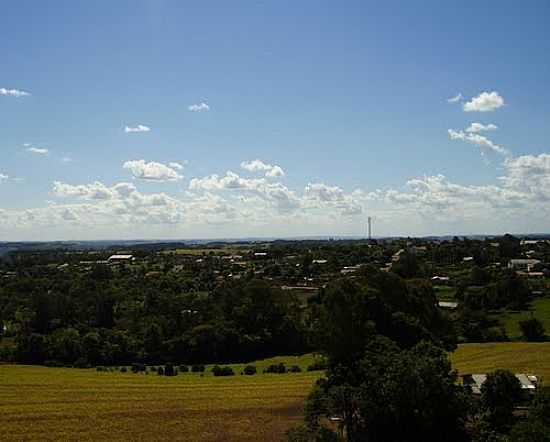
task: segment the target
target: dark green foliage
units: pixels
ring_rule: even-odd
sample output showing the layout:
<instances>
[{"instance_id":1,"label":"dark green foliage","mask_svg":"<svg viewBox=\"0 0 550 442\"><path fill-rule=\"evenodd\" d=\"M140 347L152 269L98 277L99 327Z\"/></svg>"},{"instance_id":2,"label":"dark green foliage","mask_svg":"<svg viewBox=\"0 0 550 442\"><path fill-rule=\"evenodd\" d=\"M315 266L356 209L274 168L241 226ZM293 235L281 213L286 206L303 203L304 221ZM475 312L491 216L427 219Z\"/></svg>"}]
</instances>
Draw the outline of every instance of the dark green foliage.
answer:
<instances>
[{"instance_id":1,"label":"dark green foliage","mask_svg":"<svg viewBox=\"0 0 550 442\"><path fill-rule=\"evenodd\" d=\"M481 401L482 405L487 412L486 419L493 429L500 432L506 430L510 426L513 421L513 410L515 405L521 400L522 396L521 384L514 374L507 370L497 370L487 374L487 378L481 387Z\"/></svg>"},{"instance_id":2,"label":"dark green foliage","mask_svg":"<svg viewBox=\"0 0 550 442\"><path fill-rule=\"evenodd\" d=\"M201 364L194 364L193 366L192 364L191 370L193 373L200 372L204 372L205 370L205 366Z\"/></svg>"},{"instance_id":3,"label":"dark green foliage","mask_svg":"<svg viewBox=\"0 0 550 442\"><path fill-rule=\"evenodd\" d=\"M465 392L456 385L456 374L452 372L446 353L432 344L421 343L408 350L402 350L387 338L373 337L367 345L363 357L351 366L339 364L328 369L326 378L319 381L318 386L311 394L306 409L306 424L314 430L320 427L322 416L338 418L347 441L385 441L436 440L457 441L466 440L465 426L469 405Z\"/></svg>"},{"instance_id":4,"label":"dark green foliage","mask_svg":"<svg viewBox=\"0 0 550 442\"><path fill-rule=\"evenodd\" d=\"M257 370L255 366L253 365L248 365L244 368L243 373L246 375L255 375L257 372Z\"/></svg>"},{"instance_id":5,"label":"dark green foliage","mask_svg":"<svg viewBox=\"0 0 550 442\"><path fill-rule=\"evenodd\" d=\"M266 373L270 373L283 374L287 372L287 370L285 364L281 362L282 363L276 364L272 364L265 368L264 368L263 372Z\"/></svg>"},{"instance_id":6,"label":"dark green foliage","mask_svg":"<svg viewBox=\"0 0 550 442\"><path fill-rule=\"evenodd\" d=\"M186 373L189 372L189 367L186 365L180 365L179 367L179 371L182 373Z\"/></svg>"},{"instance_id":7,"label":"dark green foliage","mask_svg":"<svg viewBox=\"0 0 550 442\"><path fill-rule=\"evenodd\" d=\"M164 368L161 366L157 368L157 375L162 376L164 375Z\"/></svg>"},{"instance_id":8,"label":"dark green foliage","mask_svg":"<svg viewBox=\"0 0 550 442\"><path fill-rule=\"evenodd\" d=\"M172 363L167 363L164 368L164 375L167 376L175 376L177 373Z\"/></svg>"},{"instance_id":9,"label":"dark green foliage","mask_svg":"<svg viewBox=\"0 0 550 442\"><path fill-rule=\"evenodd\" d=\"M307 371L317 371L326 370L326 369L328 366L328 364L323 360L318 360L311 364L307 367Z\"/></svg>"},{"instance_id":10,"label":"dark green foliage","mask_svg":"<svg viewBox=\"0 0 550 442\"><path fill-rule=\"evenodd\" d=\"M132 372L135 373L144 372L146 371L146 367L145 364L141 363L133 363L131 369Z\"/></svg>"},{"instance_id":11,"label":"dark green foliage","mask_svg":"<svg viewBox=\"0 0 550 442\"><path fill-rule=\"evenodd\" d=\"M121 368L120 366L120 371L121 373L125 373L127 372L127 368L126 366L122 366Z\"/></svg>"},{"instance_id":12,"label":"dark green foliage","mask_svg":"<svg viewBox=\"0 0 550 442\"><path fill-rule=\"evenodd\" d=\"M519 322L519 325L525 340L533 342L540 342L545 340L545 329L543 323L539 320L533 317Z\"/></svg>"},{"instance_id":13,"label":"dark green foliage","mask_svg":"<svg viewBox=\"0 0 550 442\"><path fill-rule=\"evenodd\" d=\"M292 365L288 370L289 372L294 373L298 373L302 371L302 369L297 365Z\"/></svg>"},{"instance_id":14,"label":"dark green foliage","mask_svg":"<svg viewBox=\"0 0 550 442\"><path fill-rule=\"evenodd\" d=\"M212 368L212 372L214 376L232 376L235 374L233 370L230 366L225 366L221 367L217 365L216 365Z\"/></svg>"}]
</instances>

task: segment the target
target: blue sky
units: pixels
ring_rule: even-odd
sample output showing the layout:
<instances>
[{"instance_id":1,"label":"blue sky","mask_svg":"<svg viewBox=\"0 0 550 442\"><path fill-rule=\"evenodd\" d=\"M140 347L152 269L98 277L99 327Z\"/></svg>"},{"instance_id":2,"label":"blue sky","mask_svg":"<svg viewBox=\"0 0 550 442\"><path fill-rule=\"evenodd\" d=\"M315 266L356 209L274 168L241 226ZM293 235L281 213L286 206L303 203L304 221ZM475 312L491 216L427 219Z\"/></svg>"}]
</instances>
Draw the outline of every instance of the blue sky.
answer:
<instances>
[{"instance_id":1,"label":"blue sky","mask_svg":"<svg viewBox=\"0 0 550 442\"><path fill-rule=\"evenodd\" d=\"M137 1L3 1L0 27L0 240L43 239L170 238L364 234L366 216L374 216L376 235L407 235L521 232L548 232L550 189L550 91L550 4L545 1L383 2L355 1L200 2Z\"/></svg>"}]
</instances>

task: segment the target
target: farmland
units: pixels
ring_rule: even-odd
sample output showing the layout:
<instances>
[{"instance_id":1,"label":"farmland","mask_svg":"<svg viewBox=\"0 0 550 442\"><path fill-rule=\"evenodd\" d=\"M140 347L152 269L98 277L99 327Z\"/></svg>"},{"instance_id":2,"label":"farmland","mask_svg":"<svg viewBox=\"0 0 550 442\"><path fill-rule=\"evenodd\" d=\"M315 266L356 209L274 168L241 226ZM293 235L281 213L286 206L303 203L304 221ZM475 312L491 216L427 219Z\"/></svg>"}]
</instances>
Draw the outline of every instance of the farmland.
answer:
<instances>
[{"instance_id":1,"label":"farmland","mask_svg":"<svg viewBox=\"0 0 550 442\"><path fill-rule=\"evenodd\" d=\"M0 365L0 424L3 430L0 437L18 440L129 440L164 439L206 441L232 441L281 440L286 430L300 421L305 397L321 372L288 373L283 375L261 373L254 376L213 377L208 366L205 375L187 373L174 377L114 372L98 372L92 369L49 368L36 366ZM452 356L453 366L461 372L483 372L501 368L538 374L544 378L550 378L550 343L500 343L496 344L468 344L460 346ZM256 362L259 372L269 364L284 362L289 366L295 364L304 369L314 360L312 354L299 357L282 357ZM240 373L243 365L232 365L236 373Z\"/></svg>"},{"instance_id":2,"label":"farmland","mask_svg":"<svg viewBox=\"0 0 550 442\"><path fill-rule=\"evenodd\" d=\"M6 366L0 366L0 424L3 430L0 439L8 437L12 440L153 440L157 439L208 441L233 441L280 440L289 427L299 422L304 398L319 375L319 371L283 375L267 374L251 376L215 377L209 375L187 374L174 377L114 372L97 372L91 368L86 370L29 366Z\"/></svg>"}]
</instances>

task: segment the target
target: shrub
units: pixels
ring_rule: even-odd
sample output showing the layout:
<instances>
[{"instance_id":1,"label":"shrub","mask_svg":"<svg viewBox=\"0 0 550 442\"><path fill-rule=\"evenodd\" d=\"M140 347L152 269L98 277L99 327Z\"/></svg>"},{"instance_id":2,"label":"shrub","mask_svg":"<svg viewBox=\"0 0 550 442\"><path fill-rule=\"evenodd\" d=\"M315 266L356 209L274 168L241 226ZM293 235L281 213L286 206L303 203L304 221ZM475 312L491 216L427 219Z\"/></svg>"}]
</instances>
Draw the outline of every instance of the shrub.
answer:
<instances>
[{"instance_id":1,"label":"shrub","mask_svg":"<svg viewBox=\"0 0 550 442\"><path fill-rule=\"evenodd\" d=\"M164 375L164 369L161 365L161 367L158 367L157 371L157 375L161 376Z\"/></svg>"},{"instance_id":2,"label":"shrub","mask_svg":"<svg viewBox=\"0 0 550 442\"><path fill-rule=\"evenodd\" d=\"M263 372L266 373L275 373L282 374L287 372L285 364L281 362L282 363L276 364L272 364L265 368Z\"/></svg>"},{"instance_id":3,"label":"shrub","mask_svg":"<svg viewBox=\"0 0 550 442\"><path fill-rule=\"evenodd\" d=\"M96 371L100 372L107 371L109 370L105 368L107 367L101 366L97 366L96 369Z\"/></svg>"},{"instance_id":4,"label":"shrub","mask_svg":"<svg viewBox=\"0 0 550 442\"><path fill-rule=\"evenodd\" d=\"M88 363L87 359L81 357L75 361L74 366L76 368L90 368L90 364Z\"/></svg>"},{"instance_id":5,"label":"shrub","mask_svg":"<svg viewBox=\"0 0 550 442\"><path fill-rule=\"evenodd\" d=\"M322 360L317 360L319 361L316 361L307 367L307 371L315 371L326 370L327 368L327 366L326 362Z\"/></svg>"},{"instance_id":6,"label":"shrub","mask_svg":"<svg viewBox=\"0 0 550 442\"><path fill-rule=\"evenodd\" d=\"M216 365L212 368L212 372L214 376L233 376L234 372L232 368L228 366L221 367L217 365Z\"/></svg>"},{"instance_id":7,"label":"shrub","mask_svg":"<svg viewBox=\"0 0 550 442\"><path fill-rule=\"evenodd\" d=\"M120 366L120 371L121 373L125 373L127 372L127 368L126 366L122 366L121 368Z\"/></svg>"},{"instance_id":8,"label":"shrub","mask_svg":"<svg viewBox=\"0 0 550 442\"><path fill-rule=\"evenodd\" d=\"M297 365L292 365L289 369L288 371L293 373L297 373L302 372L302 369Z\"/></svg>"},{"instance_id":9,"label":"shrub","mask_svg":"<svg viewBox=\"0 0 550 442\"><path fill-rule=\"evenodd\" d=\"M164 372L165 376L174 376L177 374L172 363L167 363L164 368Z\"/></svg>"},{"instance_id":10,"label":"shrub","mask_svg":"<svg viewBox=\"0 0 550 442\"><path fill-rule=\"evenodd\" d=\"M133 373L144 372L146 371L146 366L142 363L133 363L131 369Z\"/></svg>"},{"instance_id":11,"label":"shrub","mask_svg":"<svg viewBox=\"0 0 550 442\"><path fill-rule=\"evenodd\" d=\"M179 367L179 371L183 373L185 373L189 372L189 367L186 365L180 365Z\"/></svg>"},{"instance_id":12,"label":"shrub","mask_svg":"<svg viewBox=\"0 0 550 442\"><path fill-rule=\"evenodd\" d=\"M545 329L543 323L539 320L533 317L529 319L518 322L524 338L528 341L533 342L539 342L545 340Z\"/></svg>"},{"instance_id":13,"label":"shrub","mask_svg":"<svg viewBox=\"0 0 550 442\"><path fill-rule=\"evenodd\" d=\"M251 365L247 365L244 369L243 373L246 375L253 375L257 373L257 370L255 366Z\"/></svg>"},{"instance_id":14,"label":"shrub","mask_svg":"<svg viewBox=\"0 0 550 442\"><path fill-rule=\"evenodd\" d=\"M204 372L205 370L205 366L200 364L196 364L191 367L191 371L195 373L198 372Z\"/></svg>"}]
</instances>

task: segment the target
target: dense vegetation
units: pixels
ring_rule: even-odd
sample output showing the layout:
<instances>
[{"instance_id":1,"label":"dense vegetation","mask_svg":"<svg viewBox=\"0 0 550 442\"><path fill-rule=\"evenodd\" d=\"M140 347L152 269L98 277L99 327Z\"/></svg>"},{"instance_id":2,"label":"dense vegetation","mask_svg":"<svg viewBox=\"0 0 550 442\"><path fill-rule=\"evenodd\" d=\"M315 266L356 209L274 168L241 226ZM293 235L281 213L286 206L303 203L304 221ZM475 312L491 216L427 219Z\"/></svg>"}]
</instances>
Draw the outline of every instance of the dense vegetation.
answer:
<instances>
[{"instance_id":1,"label":"dense vegetation","mask_svg":"<svg viewBox=\"0 0 550 442\"><path fill-rule=\"evenodd\" d=\"M517 311L522 314L516 325L525 341L546 341L545 319L526 314L548 294L550 244L545 241L523 242L509 235L500 238L483 240L455 239L448 241L397 240L382 242L371 241L283 242L172 249L165 245L140 246L131 251L133 258L107 258L117 250L75 252L58 250L12 252L0 261L0 359L27 363L78 367L130 365L134 373L148 372L147 365L159 365L156 373L170 377L209 364L216 364L211 370L215 377L253 376L258 370L250 364L237 373L227 363L250 361L280 354L322 353L324 360L315 362L326 371L307 401L305 424L289 433L291 440L391 441L396 440L490 440L501 437L518 437L527 425L531 435L548 436L537 429L544 427L545 397L539 396L524 426L517 424L513 411L518 402L514 377L507 372L491 373L487 388L495 382L494 393L483 392L482 401L474 401L460 385L447 356L459 343L507 341L508 318ZM301 367L276 364L263 368L264 373L301 372ZM516 268L510 259L523 259Z\"/></svg>"}]
</instances>

